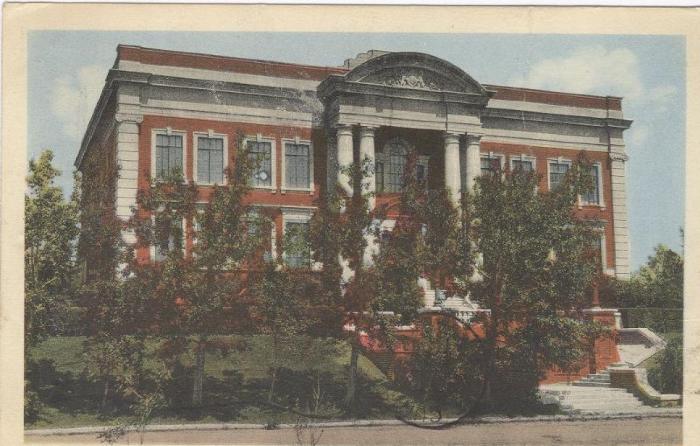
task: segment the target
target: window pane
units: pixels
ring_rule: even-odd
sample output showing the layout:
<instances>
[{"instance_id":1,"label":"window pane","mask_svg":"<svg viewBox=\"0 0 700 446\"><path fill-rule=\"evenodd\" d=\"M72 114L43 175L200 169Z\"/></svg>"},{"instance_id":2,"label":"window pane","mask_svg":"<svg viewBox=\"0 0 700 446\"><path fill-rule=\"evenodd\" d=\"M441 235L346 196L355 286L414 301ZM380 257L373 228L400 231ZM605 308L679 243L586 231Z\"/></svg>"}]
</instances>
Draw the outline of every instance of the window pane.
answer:
<instances>
[{"instance_id":1,"label":"window pane","mask_svg":"<svg viewBox=\"0 0 700 446\"><path fill-rule=\"evenodd\" d=\"M182 220L178 218L174 218L171 222L171 228L167 243L163 239L162 243L156 243L154 260L159 261L164 260L169 252L175 249L182 249L183 243L183 227Z\"/></svg>"},{"instance_id":2,"label":"window pane","mask_svg":"<svg viewBox=\"0 0 700 446\"><path fill-rule=\"evenodd\" d=\"M156 136L156 178L164 178L172 175L176 172L183 174L183 166L182 162L183 156L182 152L183 144L181 135L162 135L160 134Z\"/></svg>"},{"instance_id":3,"label":"window pane","mask_svg":"<svg viewBox=\"0 0 700 446\"><path fill-rule=\"evenodd\" d=\"M405 167L407 162L407 155L405 149L402 147L392 147L389 151L389 162L386 189L389 192L399 192L402 190L403 186Z\"/></svg>"},{"instance_id":4,"label":"window pane","mask_svg":"<svg viewBox=\"0 0 700 446\"><path fill-rule=\"evenodd\" d=\"M516 171L529 172L533 170L533 164L531 160L518 160L514 159L513 161L512 159L512 165L513 171Z\"/></svg>"},{"instance_id":5,"label":"window pane","mask_svg":"<svg viewBox=\"0 0 700 446\"><path fill-rule=\"evenodd\" d=\"M287 222L285 225L285 260L288 266L295 268L310 266L310 259L309 226L309 222Z\"/></svg>"},{"instance_id":6,"label":"window pane","mask_svg":"<svg viewBox=\"0 0 700 446\"><path fill-rule=\"evenodd\" d=\"M599 170L597 165L595 166L591 166L590 174L591 174L593 184L591 190L584 194L583 201L588 204L600 204L599 181Z\"/></svg>"},{"instance_id":7,"label":"window pane","mask_svg":"<svg viewBox=\"0 0 700 446\"><path fill-rule=\"evenodd\" d=\"M221 183L223 180L223 138L218 138L198 137L197 168L198 181L202 183Z\"/></svg>"},{"instance_id":8,"label":"window pane","mask_svg":"<svg viewBox=\"0 0 700 446\"><path fill-rule=\"evenodd\" d=\"M263 141L259 142L255 141L248 141L248 155L253 164L251 175L251 185L254 187L268 187L272 186L271 160L272 146L271 142L267 142Z\"/></svg>"},{"instance_id":9,"label":"window pane","mask_svg":"<svg viewBox=\"0 0 700 446\"><path fill-rule=\"evenodd\" d=\"M564 180L569 168L569 165L565 163L555 163L549 163L550 186L550 190L555 190Z\"/></svg>"},{"instance_id":10,"label":"window pane","mask_svg":"<svg viewBox=\"0 0 700 446\"><path fill-rule=\"evenodd\" d=\"M376 192L380 193L384 192L384 163L381 161L376 161L375 166L375 170Z\"/></svg>"},{"instance_id":11,"label":"window pane","mask_svg":"<svg viewBox=\"0 0 700 446\"><path fill-rule=\"evenodd\" d=\"M297 144L285 143L285 186L292 188L310 188L310 149L308 144Z\"/></svg>"},{"instance_id":12,"label":"window pane","mask_svg":"<svg viewBox=\"0 0 700 446\"><path fill-rule=\"evenodd\" d=\"M491 175L496 171L501 169L500 162L500 158L495 157L491 158L487 157L481 157L481 172L482 176L487 175Z\"/></svg>"}]
</instances>

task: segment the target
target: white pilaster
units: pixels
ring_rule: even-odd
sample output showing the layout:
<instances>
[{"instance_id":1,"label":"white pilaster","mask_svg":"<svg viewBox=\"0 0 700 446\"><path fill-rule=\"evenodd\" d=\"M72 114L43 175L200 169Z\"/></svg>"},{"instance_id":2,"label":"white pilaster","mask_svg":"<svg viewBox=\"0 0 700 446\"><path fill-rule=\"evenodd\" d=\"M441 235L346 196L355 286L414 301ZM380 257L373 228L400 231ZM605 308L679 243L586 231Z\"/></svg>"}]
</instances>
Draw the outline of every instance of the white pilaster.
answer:
<instances>
[{"instance_id":1,"label":"white pilaster","mask_svg":"<svg viewBox=\"0 0 700 446\"><path fill-rule=\"evenodd\" d=\"M349 126L339 126L336 131L337 143L336 145L337 149L336 162L337 160L337 182L345 193L349 196L353 196L353 190L350 177L342 170L352 164L353 160L353 137L352 128Z\"/></svg>"},{"instance_id":2,"label":"white pilaster","mask_svg":"<svg viewBox=\"0 0 700 446\"><path fill-rule=\"evenodd\" d=\"M450 133L444 133L444 164L445 184L454 206L458 206L460 202L461 185L460 176L459 149L459 135Z\"/></svg>"},{"instance_id":3,"label":"white pilaster","mask_svg":"<svg viewBox=\"0 0 700 446\"><path fill-rule=\"evenodd\" d=\"M360 129L360 147L359 145L360 162L364 163L367 159L371 167L369 174L363 181L362 188L362 192L371 194L369 198L369 208L374 210L375 204L375 199L374 194L376 190L375 174L374 170L375 164L375 127L362 126Z\"/></svg>"},{"instance_id":4,"label":"white pilaster","mask_svg":"<svg viewBox=\"0 0 700 446\"><path fill-rule=\"evenodd\" d=\"M123 220L128 220L132 215L132 208L136 207L138 180L139 146L139 126L144 117L135 115L116 115L116 157L119 170L116 187L116 215ZM125 242L130 243L135 242L135 236L132 231L123 231L122 236Z\"/></svg>"},{"instance_id":5,"label":"white pilaster","mask_svg":"<svg viewBox=\"0 0 700 446\"><path fill-rule=\"evenodd\" d=\"M625 168L625 162L628 158L626 154L622 151L614 151L610 153L611 167L612 200L613 212L613 222L614 244L616 277L622 279L628 279L630 276L630 252L626 203Z\"/></svg>"},{"instance_id":6,"label":"white pilaster","mask_svg":"<svg viewBox=\"0 0 700 446\"><path fill-rule=\"evenodd\" d=\"M466 139L466 190L473 191L476 179L481 175L480 145L481 135L473 134L467 134Z\"/></svg>"}]
</instances>

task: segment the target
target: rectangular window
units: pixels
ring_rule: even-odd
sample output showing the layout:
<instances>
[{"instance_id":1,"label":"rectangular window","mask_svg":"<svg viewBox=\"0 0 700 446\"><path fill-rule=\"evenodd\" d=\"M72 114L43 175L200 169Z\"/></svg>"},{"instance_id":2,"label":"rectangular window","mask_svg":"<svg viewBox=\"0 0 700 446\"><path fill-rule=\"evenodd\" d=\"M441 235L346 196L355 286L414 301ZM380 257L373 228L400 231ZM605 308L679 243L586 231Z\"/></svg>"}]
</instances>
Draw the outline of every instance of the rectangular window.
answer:
<instances>
[{"instance_id":1,"label":"rectangular window","mask_svg":"<svg viewBox=\"0 0 700 446\"><path fill-rule=\"evenodd\" d=\"M212 138L200 136L197 139L197 181L204 184L220 184L223 182L224 162L224 142L223 138Z\"/></svg>"},{"instance_id":2,"label":"rectangular window","mask_svg":"<svg viewBox=\"0 0 700 446\"><path fill-rule=\"evenodd\" d=\"M591 168L590 173L592 180L592 189L587 192L583 195L582 200L584 204L595 205L600 205L600 190L599 185L600 177L599 166L594 164Z\"/></svg>"},{"instance_id":3,"label":"rectangular window","mask_svg":"<svg viewBox=\"0 0 700 446\"><path fill-rule=\"evenodd\" d=\"M307 189L311 187L311 163L310 148L309 144L305 144L285 143L285 187L299 189Z\"/></svg>"},{"instance_id":4,"label":"rectangular window","mask_svg":"<svg viewBox=\"0 0 700 446\"><path fill-rule=\"evenodd\" d=\"M310 266L311 256L311 252L309 240L309 222L292 221L285 223L285 261L288 266L292 268L302 268Z\"/></svg>"},{"instance_id":5,"label":"rectangular window","mask_svg":"<svg viewBox=\"0 0 700 446\"><path fill-rule=\"evenodd\" d=\"M156 140L155 153L156 157L155 164L156 165L155 174L157 179L163 179L171 177L175 175L184 175L183 164L183 139L182 135L176 135L156 134Z\"/></svg>"},{"instance_id":6,"label":"rectangular window","mask_svg":"<svg viewBox=\"0 0 700 446\"><path fill-rule=\"evenodd\" d=\"M181 218L173 218L171 222L171 228L169 236L167 240L157 241L154 247L154 261L164 261L169 252L175 249L182 249L184 240L183 223Z\"/></svg>"},{"instance_id":7,"label":"rectangular window","mask_svg":"<svg viewBox=\"0 0 700 446\"><path fill-rule=\"evenodd\" d=\"M502 168L500 158L494 157L481 157L481 175L484 176L491 175Z\"/></svg>"},{"instance_id":8,"label":"rectangular window","mask_svg":"<svg viewBox=\"0 0 700 446\"><path fill-rule=\"evenodd\" d=\"M379 193L384 192L384 161L376 161L375 166L375 170L376 192Z\"/></svg>"},{"instance_id":9,"label":"rectangular window","mask_svg":"<svg viewBox=\"0 0 700 446\"><path fill-rule=\"evenodd\" d=\"M260 217L256 215L251 215L246 221L246 226L247 236L250 238L254 238L263 237L262 229L269 227L271 230L271 235L261 242L265 246L261 250L264 262L269 262L273 259L272 251L274 240L274 222L266 222L260 219Z\"/></svg>"},{"instance_id":10,"label":"rectangular window","mask_svg":"<svg viewBox=\"0 0 700 446\"><path fill-rule=\"evenodd\" d=\"M511 167L514 172L529 172L533 171L534 167L532 160L512 159L511 162Z\"/></svg>"},{"instance_id":11,"label":"rectangular window","mask_svg":"<svg viewBox=\"0 0 700 446\"><path fill-rule=\"evenodd\" d=\"M549 186L550 190L554 190L562 184L564 180L569 169L569 163L549 162Z\"/></svg>"},{"instance_id":12,"label":"rectangular window","mask_svg":"<svg viewBox=\"0 0 700 446\"><path fill-rule=\"evenodd\" d=\"M256 187L272 187L272 143L268 141L248 141L247 146L248 156L252 161L251 186Z\"/></svg>"}]
</instances>

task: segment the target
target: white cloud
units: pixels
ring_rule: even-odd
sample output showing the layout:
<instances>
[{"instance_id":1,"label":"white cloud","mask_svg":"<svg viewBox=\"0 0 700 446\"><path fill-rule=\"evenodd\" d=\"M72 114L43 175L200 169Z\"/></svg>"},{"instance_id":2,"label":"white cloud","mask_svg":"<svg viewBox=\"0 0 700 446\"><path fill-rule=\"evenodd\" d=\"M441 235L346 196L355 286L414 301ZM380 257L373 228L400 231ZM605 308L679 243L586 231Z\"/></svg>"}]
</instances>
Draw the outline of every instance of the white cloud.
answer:
<instances>
[{"instance_id":1,"label":"white cloud","mask_svg":"<svg viewBox=\"0 0 700 446\"><path fill-rule=\"evenodd\" d=\"M578 47L567 56L542 60L533 64L527 76L511 79L511 84L541 89L588 94L621 96L627 101L641 105L645 104L664 108L673 100L677 92L674 86L664 85L652 87L645 85L642 79L638 57L628 48L607 49L602 46Z\"/></svg>"},{"instance_id":2,"label":"white cloud","mask_svg":"<svg viewBox=\"0 0 700 446\"><path fill-rule=\"evenodd\" d=\"M626 145L630 147L635 148L642 146L647 140L650 134L650 129L647 125L641 124L635 124L625 133L625 137Z\"/></svg>"},{"instance_id":3,"label":"white cloud","mask_svg":"<svg viewBox=\"0 0 700 446\"><path fill-rule=\"evenodd\" d=\"M80 139L86 128L103 87L106 71L103 66L96 65L82 66L78 71L76 76L65 76L55 79L51 102L51 110L62 124L62 128L65 134L71 137Z\"/></svg>"}]
</instances>

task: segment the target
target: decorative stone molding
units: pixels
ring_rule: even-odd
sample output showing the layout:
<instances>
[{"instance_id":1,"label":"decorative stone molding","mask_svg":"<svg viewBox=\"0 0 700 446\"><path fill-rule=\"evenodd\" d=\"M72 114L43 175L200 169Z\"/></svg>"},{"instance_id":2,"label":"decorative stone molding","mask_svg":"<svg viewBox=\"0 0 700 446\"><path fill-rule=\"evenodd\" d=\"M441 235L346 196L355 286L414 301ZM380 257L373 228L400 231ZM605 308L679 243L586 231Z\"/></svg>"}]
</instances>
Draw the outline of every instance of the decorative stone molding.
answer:
<instances>
[{"instance_id":1,"label":"decorative stone molding","mask_svg":"<svg viewBox=\"0 0 700 446\"><path fill-rule=\"evenodd\" d=\"M621 162L625 162L629 160L629 156L626 154L622 152L610 152L609 156L611 161L615 162L616 161Z\"/></svg>"}]
</instances>

